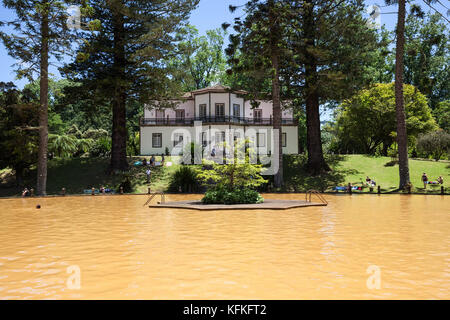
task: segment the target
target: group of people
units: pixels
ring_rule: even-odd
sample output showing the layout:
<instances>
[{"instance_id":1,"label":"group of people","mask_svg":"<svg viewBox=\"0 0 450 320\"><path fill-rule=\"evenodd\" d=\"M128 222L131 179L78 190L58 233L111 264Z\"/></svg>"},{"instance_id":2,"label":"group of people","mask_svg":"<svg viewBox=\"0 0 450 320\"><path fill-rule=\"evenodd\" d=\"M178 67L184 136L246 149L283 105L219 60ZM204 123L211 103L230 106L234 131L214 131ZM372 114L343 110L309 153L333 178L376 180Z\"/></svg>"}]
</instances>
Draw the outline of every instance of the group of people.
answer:
<instances>
[{"instance_id":1,"label":"group of people","mask_svg":"<svg viewBox=\"0 0 450 320\"><path fill-rule=\"evenodd\" d=\"M145 158L142 163L145 166L154 166L159 164L158 163L157 163L154 155L153 154L148 162ZM164 165L165 157L165 155L163 154L161 154L161 162L159 163L160 165Z\"/></svg>"},{"instance_id":2,"label":"group of people","mask_svg":"<svg viewBox=\"0 0 450 320\"><path fill-rule=\"evenodd\" d=\"M434 184L434 185L438 184L442 185L444 181L442 176L439 176L437 179L437 181L429 181L428 177L426 173L423 173L422 178L421 177L423 184L424 182L424 189L426 189L428 184Z\"/></svg>"},{"instance_id":3,"label":"group of people","mask_svg":"<svg viewBox=\"0 0 450 320\"><path fill-rule=\"evenodd\" d=\"M370 176L367 176L366 179L366 184L371 187L372 187L376 186L376 182L372 179L368 177Z\"/></svg>"},{"instance_id":4,"label":"group of people","mask_svg":"<svg viewBox=\"0 0 450 320\"><path fill-rule=\"evenodd\" d=\"M147 167L146 172L147 179L147 183L150 183L151 181L151 174L152 172L150 168L151 167L158 165L162 165L163 166L165 161L165 157L164 154L161 154L161 162L159 163L157 163L154 155L153 154L148 162L147 161L145 158L143 161L143 165Z\"/></svg>"}]
</instances>

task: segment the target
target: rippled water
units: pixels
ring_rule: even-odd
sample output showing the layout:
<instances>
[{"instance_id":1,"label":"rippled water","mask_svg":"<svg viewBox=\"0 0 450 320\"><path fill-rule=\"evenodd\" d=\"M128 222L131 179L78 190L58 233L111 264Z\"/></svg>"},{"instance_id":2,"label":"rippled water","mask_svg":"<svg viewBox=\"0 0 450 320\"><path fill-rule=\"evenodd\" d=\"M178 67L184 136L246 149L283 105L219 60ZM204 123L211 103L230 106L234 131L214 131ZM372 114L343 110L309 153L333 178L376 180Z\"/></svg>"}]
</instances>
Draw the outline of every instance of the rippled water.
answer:
<instances>
[{"instance_id":1,"label":"rippled water","mask_svg":"<svg viewBox=\"0 0 450 320\"><path fill-rule=\"evenodd\" d=\"M362 195L328 196L329 206L292 209L284 211L231 211L201 212L186 210L165 209L155 210L143 206L147 196L95 196L36 199L0 199L0 299L98 299L105 298L136 299L358 299L382 298L391 299L407 298L450 299L450 198L442 196ZM67 273L69 265L80 269L80 289L68 288L68 279L76 273ZM368 278L377 275L366 273L370 266L380 271L380 290L367 285ZM303 199L303 195L265 195L265 198ZM168 196L169 200L197 199L201 196ZM39 210L35 208L38 203L43 207Z\"/></svg>"}]
</instances>

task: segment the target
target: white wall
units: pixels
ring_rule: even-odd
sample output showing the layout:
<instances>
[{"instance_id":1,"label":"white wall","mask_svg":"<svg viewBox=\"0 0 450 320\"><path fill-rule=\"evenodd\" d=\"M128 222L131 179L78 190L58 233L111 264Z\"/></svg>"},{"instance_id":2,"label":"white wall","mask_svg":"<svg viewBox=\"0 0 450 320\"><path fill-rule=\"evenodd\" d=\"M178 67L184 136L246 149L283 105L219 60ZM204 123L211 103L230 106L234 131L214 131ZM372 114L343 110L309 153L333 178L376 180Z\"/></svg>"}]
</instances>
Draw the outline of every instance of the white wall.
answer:
<instances>
[{"instance_id":1,"label":"white wall","mask_svg":"<svg viewBox=\"0 0 450 320\"><path fill-rule=\"evenodd\" d=\"M262 109L262 118L270 118L273 113L273 106L272 101L267 101L257 100L260 104L259 103L258 109ZM245 117L252 118L253 116L253 110L250 101L245 101ZM291 119L293 118L293 114L292 109L288 109L286 110L282 110L282 118Z\"/></svg>"},{"instance_id":2,"label":"white wall","mask_svg":"<svg viewBox=\"0 0 450 320\"><path fill-rule=\"evenodd\" d=\"M230 125L215 125L209 126L207 125L200 128L179 126L155 126L141 127L141 155L148 155L165 153L166 146L171 151L173 147L173 134L177 131L180 133L184 133L184 143L186 144L190 141L196 141L197 138L199 143L201 143L200 136L201 131L208 133L208 139L211 143L211 147L217 144L215 140L215 131L222 131L226 132L230 129ZM270 136L272 131L270 126L250 126L245 128L245 135L247 136L256 143L256 132L265 133L266 141L265 146L260 148L260 152L266 153L272 150L272 145ZM298 131L296 126L282 126L282 132L287 134L287 142L286 147L283 147L283 154L294 154L298 153ZM162 148L152 148L152 133L162 133ZM244 128L243 126L236 126L232 125L231 128L237 132L243 132ZM235 133L232 131L228 131L229 134ZM187 138L188 133L192 140ZM241 138L244 138L241 133ZM256 145L254 147L256 151Z\"/></svg>"},{"instance_id":3,"label":"white wall","mask_svg":"<svg viewBox=\"0 0 450 320\"><path fill-rule=\"evenodd\" d=\"M185 111L185 117L188 118L193 118L194 116L194 101L192 100L187 100L183 102L179 102L179 103L175 109L170 109L172 108L165 109L165 117L166 119L168 115L173 120L176 116L176 109L184 109ZM156 118L156 114L155 109L151 109L145 108L144 113L144 118Z\"/></svg>"}]
</instances>

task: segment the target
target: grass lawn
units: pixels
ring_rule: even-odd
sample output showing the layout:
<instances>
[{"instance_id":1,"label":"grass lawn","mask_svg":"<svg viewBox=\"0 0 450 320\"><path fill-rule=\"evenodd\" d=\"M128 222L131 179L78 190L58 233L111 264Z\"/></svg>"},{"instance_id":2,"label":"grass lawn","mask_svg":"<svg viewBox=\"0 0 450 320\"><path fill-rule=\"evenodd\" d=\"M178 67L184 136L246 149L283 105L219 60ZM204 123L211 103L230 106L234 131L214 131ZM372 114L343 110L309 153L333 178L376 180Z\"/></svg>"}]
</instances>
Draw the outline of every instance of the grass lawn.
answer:
<instances>
[{"instance_id":1,"label":"grass lawn","mask_svg":"<svg viewBox=\"0 0 450 320\"><path fill-rule=\"evenodd\" d=\"M179 165L152 168L152 174L151 185L147 184L144 166L133 166L134 162L148 157L134 157L128 159L131 168L129 172L116 175L107 175L106 170L110 159L100 158L54 159L49 162L48 171L47 194L60 194L62 186L66 188L68 194L82 194L84 189L97 188L103 186L117 190L121 182L128 178L133 188L133 193L146 193L150 185L152 191L167 191L171 177ZM360 185L367 176L375 180L384 193L395 190L398 186L398 164L392 165L390 157L371 157L363 155L329 156L328 162L334 170L317 177L310 177L303 167L306 160L305 155L285 156L284 168L285 176L285 187L279 191L291 192L296 191L300 192L312 189L317 189L323 191L331 191L334 186L345 185L349 182L355 185ZM426 172L430 180L435 181L440 174L444 179L444 186L447 186L450 180L450 161L431 161L410 159L410 177L415 188L413 192L424 192L421 177L422 173ZM11 186L11 170L4 169L0 171L0 196L20 196L21 188ZM36 169L31 169L25 177L25 182L28 187L35 187ZM428 186L427 192L439 192L441 188ZM166 163L176 160L166 156ZM446 187L446 192L450 193L450 188ZM363 192L369 192L368 187ZM158 156L155 161L160 161ZM9 186L5 183L9 180Z\"/></svg>"},{"instance_id":2,"label":"grass lawn","mask_svg":"<svg viewBox=\"0 0 450 320\"><path fill-rule=\"evenodd\" d=\"M381 186L382 190L389 191L397 189L399 182L399 169L397 164L392 165L391 158L387 157L371 157L363 155L349 155L345 157L344 161L340 161L336 167L336 170L347 170L354 169L357 171L346 175L345 182L355 184L363 182L367 176L376 181L377 185ZM450 162L446 161L437 161L409 159L409 165L411 182L418 192L424 192L421 176L425 171L430 181L436 181L439 176L444 177L444 186L448 186L450 177ZM439 190L441 186L435 187L428 185L427 190Z\"/></svg>"}]
</instances>

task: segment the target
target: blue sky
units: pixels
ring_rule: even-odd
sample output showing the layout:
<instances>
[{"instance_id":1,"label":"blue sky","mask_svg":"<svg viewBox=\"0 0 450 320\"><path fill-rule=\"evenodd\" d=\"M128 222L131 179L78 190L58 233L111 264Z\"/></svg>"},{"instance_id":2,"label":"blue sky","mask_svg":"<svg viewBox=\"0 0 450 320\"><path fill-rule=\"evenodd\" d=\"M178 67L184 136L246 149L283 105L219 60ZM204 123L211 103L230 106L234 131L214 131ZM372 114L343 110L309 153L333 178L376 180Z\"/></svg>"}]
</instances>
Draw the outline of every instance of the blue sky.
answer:
<instances>
[{"instance_id":1,"label":"blue sky","mask_svg":"<svg viewBox=\"0 0 450 320\"><path fill-rule=\"evenodd\" d=\"M232 22L234 17L239 13L231 14L228 9L228 5L242 5L246 3L246 0L201 0L199 6L191 13L190 23L199 29L200 34L204 34L206 30L219 28L223 22ZM15 80L15 75L11 66L15 61L7 53L4 46L0 42L0 81L14 81L18 87L22 87L28 82L25 80ZM393 30L396 23L396 14L381 14L381 23L386 25L388 29ZM3 21L12 19L13 15L11 11L1 6L0 9L0 20ZM396 12L396 6L381 7L381 12ZM384 0L368 0L366 5L377 4L383 6ZM436 4L435 7L441 12L445 14L447 10L441 4ZM428 7L420 0L414 1L421 5L428 12ZM56 76L60 76L58 72L54 67L49 70ZM442 3L450 3L448 0L440 0Z\"/></svg>"}]
</instances>

